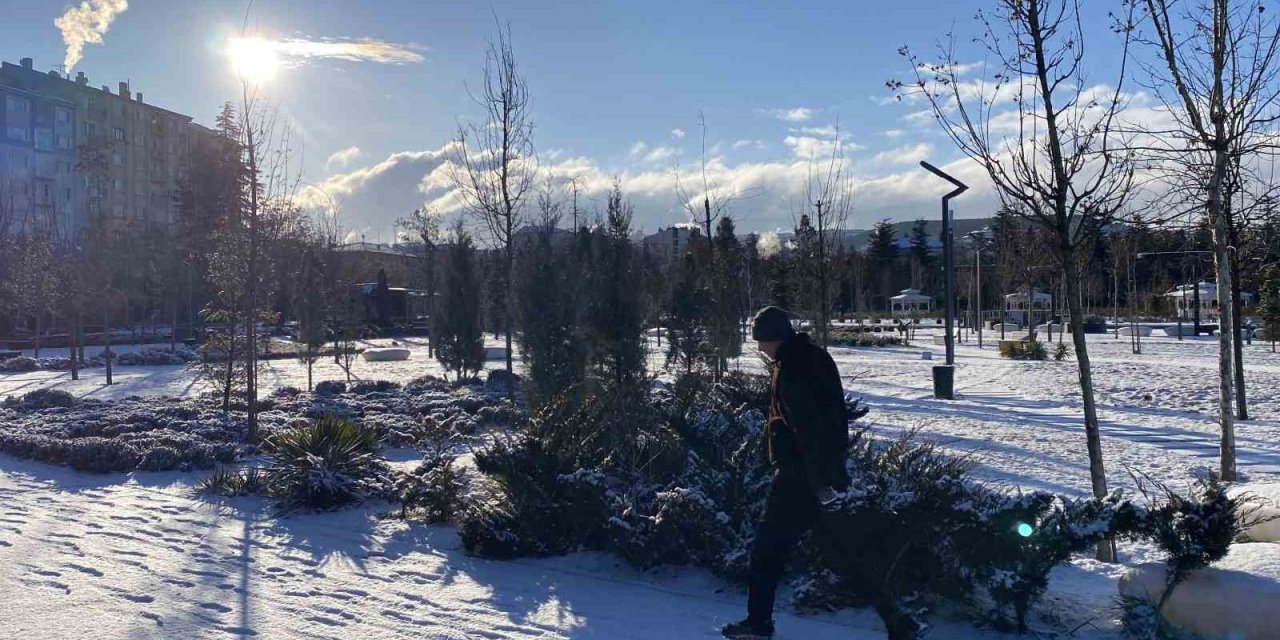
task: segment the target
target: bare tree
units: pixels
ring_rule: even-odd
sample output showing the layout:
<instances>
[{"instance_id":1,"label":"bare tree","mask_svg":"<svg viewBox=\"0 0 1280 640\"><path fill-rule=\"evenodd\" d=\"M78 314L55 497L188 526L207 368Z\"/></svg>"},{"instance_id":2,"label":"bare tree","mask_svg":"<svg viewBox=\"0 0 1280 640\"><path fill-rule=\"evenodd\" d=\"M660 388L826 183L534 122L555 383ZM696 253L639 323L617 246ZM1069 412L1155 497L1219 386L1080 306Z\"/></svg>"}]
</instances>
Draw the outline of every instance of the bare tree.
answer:
<instances>
[{"instance_id":1,"label":"bare tree","mask_svg":"<svg viewBox=\"0 0 1280 640\"><path fill-rule=\"evenodd\" d=\"M428 322L432 322L436 312L437 262L436 251L442 237L441 218L438 213L428 208L417 208L407 216L398 220L397 225L409 236L421 244L421 252L423 276L423 285L427 293L427 310ZM434 339L428 336L428 355L434 358Z\"/></svg>"},{"instance_id":2,"label":"bare tree","mask_svg":"<svg viewBox=\"0 0 1280 640\"><path fill-rule=\"evenodd\" d=\"M799 227L804 219L813 230L814 252L813 274L816 280L816 297L812 320L819 343L826 347L829 341L830 315L834 293L832 289L834 266L838 263L835 259L843 244L845 226L852 209L853 182L845 167L844 152L838 122L829 158L820 159L815 156L810 157L807 177L802 201L793 213Z\"/></svg>"},{"instance_id":3,"label":"bare tree","mask_svg":"<svg viewBox=\"0 0 1280 640\"><path fill-rule=\"evenodd\" d=\"M514 245L515 235L523 225L523 205L533 186L537 168L537 160L532 140L533 124L529 111L530 97L524 77L520 74L511 42L510 26L499 28L497 41L490 44L487 52L481 93L473 98L486 111L484 122L459 127L455 161L448 164L451 180L471 216L481 223L487 234L487 243L501 254L503 265L503 318L506 350L507 394L514 396L512 340Z\"/></svg>"},{"instance_id":4,"label":"bare tree","mask_svg":"<svg viewBox=\"0 0 1280 640\"><path fill-rule=\"evenodd\" d=\"M1125 31L1157 52L1160 62L1142 65L1151 79L1150 87L1173 122L1168 128L1147 127L1141 150L1154 156L1181 181L1196 176L1194 201L1201 205L1212 234L1220 324L1219 339L1219 370L1220 472L1226 481L1237 478L1233 411L1236 351L1233 338L1236 309L1231 263L1234 249L1230 199L1234 171L1275 150L1273 127L1280 114L1280 70L1275 63L1280 47L1280 23L1258 3L1215 0L1191 3L1174 0L1136 0L1142 16L1121 24Z\"/></svg>"},{"instance_id":5,"label":"bare tree","mask_svg":"<svg viewBox=\"0 0 1280 640\"><path fill-rule=\"evenodd\" d=\"M909 85L891 81L901 97L923 97L953 143L986 172L1003 204L1051 233L1053 255L1062 273L1076 273L1081 250L1101 226L1112 220L1130 196L1133 185L1132 160L1114 133L1114 121L1122 108L1123 64L1113 89L1100 89L1086 82L1084 34L1077 0L998 0L995 11L977 14L985 32L979 40L995 61L983 70L984 78L974 83L961 78L961 64L952 39L940 48L940 60L926 65L906 47L900 50L912 63L917 78ZM1064 278L1081 391L1093 494L1101 499L1108 494L1079 286L1075 278ZM1098 559L1115 561L1114 543L1099 544Z\"/></svg>"}]
</instances>

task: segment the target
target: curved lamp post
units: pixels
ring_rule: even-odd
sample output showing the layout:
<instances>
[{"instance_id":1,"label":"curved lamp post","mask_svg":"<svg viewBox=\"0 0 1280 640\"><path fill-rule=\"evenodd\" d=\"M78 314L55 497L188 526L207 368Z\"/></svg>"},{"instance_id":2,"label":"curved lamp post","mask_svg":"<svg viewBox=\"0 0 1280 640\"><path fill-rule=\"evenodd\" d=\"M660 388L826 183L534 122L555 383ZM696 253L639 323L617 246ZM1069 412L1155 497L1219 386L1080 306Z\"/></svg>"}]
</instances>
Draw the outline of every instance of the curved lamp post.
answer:
<instances>
[{"instance_id":1,"label":"curved lamp post","mask_svg":"<svg viewBox=\"0 0 1280 640\"><path fill-rule=\"evenodd\" d=\"M967 191L968 186L926 161L921 161L920 166L955 186L954 190L942 196L941 200L942 216L942 234L944 257L945 293L945 336L944 340L946 356L945 365L933 367L934 394L936 398L950 400L954 398L954 331L956 308L955 301L954 240L953 219L948 205L949 200Z\"/></svg>"}]
</instances>

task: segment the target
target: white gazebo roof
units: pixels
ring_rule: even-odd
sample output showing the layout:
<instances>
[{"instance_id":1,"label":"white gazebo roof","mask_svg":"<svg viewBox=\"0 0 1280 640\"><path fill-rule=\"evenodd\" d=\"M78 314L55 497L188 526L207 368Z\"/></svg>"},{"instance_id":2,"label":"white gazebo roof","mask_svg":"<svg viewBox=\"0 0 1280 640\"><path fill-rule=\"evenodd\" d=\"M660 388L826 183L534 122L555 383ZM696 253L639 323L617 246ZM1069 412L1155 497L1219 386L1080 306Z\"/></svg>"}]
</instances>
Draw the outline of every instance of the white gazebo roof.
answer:
<instances>
[{"instance_id":1,"label":"white gazebo roof","mask_svg":"<svg viewBox=\"0 0 1280 640\"><path fill-rule=\"evenodd\" d=\"M932 297L921 293L919 289L910 288L903 290L897 295L891 297L891 301L904 302L932 302Z\"/></svg>"},{"instance_id":2,"label":"white gazebo roof","mask_svg":"<svg viewBox=\"0 0 1280 640\"><path fill-rule=\"evenodd\" d=\"M1217 287L1215 282L1209 281L1205 281L1197 284L1183 284L1175 287L1164 294L1166 297L1175 298L1191 298L1195 297L1197 288L1199 291L1199 295L1202 300L1212 299L1216 299L1217 295ZM1253 299L1253 294L1246 292L1241 293L1242 300L1248 301Z\"/></svg>"},{"instance_id":3,"label":"white gazebo roof","mask_svg":"<svg viewBox=\"0 0 1280 640\"><path fill-rule=\"evenodd\" d=\"M1040 290L1032 290L1032 300L1035 302L1050 302L1053 298L1051 294L1039 291ZM1005 295L1005 300L1026 300L1028 297L1028 293L1024 291L1020 291Z\"/></svg>"}]
</instances>

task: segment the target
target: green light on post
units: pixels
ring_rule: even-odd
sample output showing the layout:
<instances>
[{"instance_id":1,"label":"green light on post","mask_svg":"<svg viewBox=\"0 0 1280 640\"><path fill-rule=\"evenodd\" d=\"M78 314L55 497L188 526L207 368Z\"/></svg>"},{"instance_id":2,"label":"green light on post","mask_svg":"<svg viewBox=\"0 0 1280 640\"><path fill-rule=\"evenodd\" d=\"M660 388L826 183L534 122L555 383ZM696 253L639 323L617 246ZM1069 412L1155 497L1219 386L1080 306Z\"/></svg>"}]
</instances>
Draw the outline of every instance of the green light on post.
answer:
<instances>
[{"instance_id":1,"label":"green light on post","mask_svg":"<svg viewBox=\"0 0 1280 640\"><path fill-rule=\"evenodd\" d=\"M1030 537L1034 534L1034 529L1031 524L1025 523L1018 523L1016 530L1019 535L1023 537Z\"/></svg>"}]
</instances>

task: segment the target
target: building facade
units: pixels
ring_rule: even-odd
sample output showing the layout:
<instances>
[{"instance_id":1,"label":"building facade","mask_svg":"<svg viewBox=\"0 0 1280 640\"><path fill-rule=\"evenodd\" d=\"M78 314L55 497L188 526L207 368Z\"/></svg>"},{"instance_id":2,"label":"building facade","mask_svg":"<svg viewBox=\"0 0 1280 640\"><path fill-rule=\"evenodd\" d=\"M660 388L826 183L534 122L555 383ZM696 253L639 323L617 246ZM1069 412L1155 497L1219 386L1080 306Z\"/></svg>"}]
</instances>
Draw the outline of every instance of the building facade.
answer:
<instances>
[{"instance_id":1,"label":"building facade","mask_svg":"<svg viewBox=\"0 0 1280 640\"><path fill-rule=\"evenodd\" d=\"M113 220L169 225L176 221L176 195L186 171L191 145L200 137L213 136L213 132L192 122L192 118L144 102L142 93L132 94L127 83L119 83L117 92L91 86L82 71L74 80L55 72L36 72L31 58L23 58L20 64L0 63L0 203L16 227L42 223L50 224L60 233L75 233L100 213Z\"/></svg>"}]
</instances>

